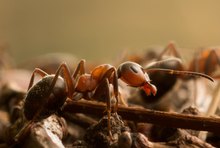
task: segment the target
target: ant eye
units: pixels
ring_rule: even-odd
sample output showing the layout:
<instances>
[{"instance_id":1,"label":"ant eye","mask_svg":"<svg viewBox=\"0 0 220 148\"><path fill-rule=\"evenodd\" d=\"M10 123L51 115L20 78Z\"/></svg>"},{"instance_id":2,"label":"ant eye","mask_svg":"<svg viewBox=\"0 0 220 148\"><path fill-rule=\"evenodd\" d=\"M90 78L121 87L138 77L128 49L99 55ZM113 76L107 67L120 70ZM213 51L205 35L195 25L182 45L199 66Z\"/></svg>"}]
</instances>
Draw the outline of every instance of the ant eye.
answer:
<instances>
[{"instance_id":1,"label":"ant eye","mask_svg":"<svg viewBox=\"0 0 220 148\"><path fill-rule=\"evenodd\" d=\"M130 66L131 71L135 72L133 73L138 73L138 71L136 67L132 66Z\"/></svg>"}]
</instances>

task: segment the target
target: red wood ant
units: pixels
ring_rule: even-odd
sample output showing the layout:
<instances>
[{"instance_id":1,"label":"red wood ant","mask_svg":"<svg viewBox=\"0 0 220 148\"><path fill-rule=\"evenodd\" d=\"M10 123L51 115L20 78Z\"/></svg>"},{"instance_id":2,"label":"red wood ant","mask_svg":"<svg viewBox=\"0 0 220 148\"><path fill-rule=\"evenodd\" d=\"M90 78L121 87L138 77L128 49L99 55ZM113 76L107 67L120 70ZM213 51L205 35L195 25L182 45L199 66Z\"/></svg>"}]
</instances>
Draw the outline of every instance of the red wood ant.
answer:
<instances>
[{"instance_id":1,"label":"red wood ant","mask_svg":"<svg viewBox=\"0 0 220 148\"><path fill-rule=\"evenodd\" d=\"M118 78L122 79L125 82L129 85L135 87L142 87L148 95L151 94L155 95L157 90L155 86L151 84L148 75L145 71L139 64L132 62L125 62L120 65L117 70L114 66L107 64L103 64L98 66L93 69L91 73L85 73L84 60L81 60L72 76L71 76L68 68L66 64L64 63L60 65L55 74L50 75L40 69L36 68L33 73L29 84L28 91L24 104L24 114L26 118L31 122L25 127L30 127L30 124L37 120L47 117L58 110L64 103L68 97L74 100L77 100L82 98L89 99L101 97L100 94L104 94L107 99L108 128L110 137L111 137L111 130L110 121L111 109L109 91L109 84L113 85L114 94L116 99L116 110L117 112L118 100ZM182 74L195 75L205 77L212 80L210 77L202 74L190 72L169 70L167 69L153 69L153 68L146 71L163 71L172 74ZM38 74L43 77L40 81L33 85L35 74ZM64 78L60 77L59 75L62 70ZM20 136L16 136L19 142ZM26 128L23 132L27 132ZM103 92L103 86L105 89Z\"/></svg>"}]
</instances>

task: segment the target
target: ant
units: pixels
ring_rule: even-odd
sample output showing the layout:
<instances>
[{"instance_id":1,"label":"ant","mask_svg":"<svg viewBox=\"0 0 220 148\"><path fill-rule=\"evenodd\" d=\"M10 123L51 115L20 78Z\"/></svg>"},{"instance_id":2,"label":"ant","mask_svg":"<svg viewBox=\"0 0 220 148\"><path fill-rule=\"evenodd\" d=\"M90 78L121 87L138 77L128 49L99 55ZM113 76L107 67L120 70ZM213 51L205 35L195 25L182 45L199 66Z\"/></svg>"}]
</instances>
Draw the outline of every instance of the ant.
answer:
<instances>
[{"instance_id":1,"label":"ant","mask_svg":"<svg viewBox=\"0 0 220 148\"><path fill-rule=\"evenodd\" d=\"M146 69L157 68L170 69L182 71L184 70L183 64L181 60L182 59L174 43L172 42L170 42L162 51L160 54L154 54L154 58L151 58L156 62L150 62L150 64L142 62L141 65L145 65ZM177 76L174 76L167 73L155 71L153 72L149 72L149 76L156 86L158 86L158 92L155 96L149 97L146 95L144 91L139 91L140 95L146 99L143 100L147 103L152 103L157 101L163 97L168 91L172 89L174 85L177 81ZM174 59L172 60L166 60L168 59ZM194 70L190 70L188 71L192 71ZM150 53L150 55L152 51L153 52L152 50ZM160 62L163 61L165 62Z\"/></svg>"},{"instance_id":2,"label":"ant","mask_svg":"<svg viewBox=\"0 0 220 148\"><path fill-rule=\"evenodd\" d=\"M62 63L58 68L55 74L48 74L41 69L37 68L33 71L30 81L27 94L24 103L24 115L29 122L16 136L14 140L19 141L28 130L33 122L40 119L43 119L58 111L65 102L67 97L74 100L78 100L82 98L87 99L92 99L102 97L98 94L103 94L107 99L108 130L108 135L112 138L110 121L111 111L109 88L109 85L112 84L116 101L116 112L118 107L118 97L119 93L118 88L118 79L120 79L129 85L135 87L140 87L144 89L147 95L151 94L155 95L157 91L156 86L150 83L150 80L146 72L139 64L132 62L125 62L120 65L117 70L113 65L107 64L103 64L96 67L89 73L85 73L85 60L81 60L78 65L72 76L66 64ZM197 73L180 71L171 70L165 69L153 69L153 68L146 71L163 71L167 73L174 74L183 74L196 75L204 77L213 80L209 76ZM38 74L43 78L33 86L35 74ZM63 74L63 78L59 76L62 70ZM105 89L103 92L103 87Z\"/></svg>"},{"instance_id":3,"label":"ant","mask_svg":"<svg viewBox=\"0 0 220 148\"><path fill-rule=\"evenodd\" d=\"M194 68L185 68L185 66L182 61L182 58L175 43L171 42L167 45L166 45L164 49L159 54L155 49L141 54L143 55L136 55L134 54L130 56L128 54L127 58L134 62L139 64L144 67L147 73L154 85L157 86L157 91L156 95L152 96L147 95L145 91L142 89L138 90L138 94L142 100L146 103L146 106L150 104L160 110L167 110L166 106L157 106L161 101L162 97L168 93L174 86L179 78L186 79L196 78L192 75L185 74L181 74L177 77L176 75L170 75L168 72L152 70L147 70L150 69L154 68L161 69L169 69L181 71L188 71L201 72L210 75L210 73L206 73L202 71L198 71ZM212 52L209 56L208 64L212 61L209 59L215 59L212 63L217 62L215 62L217 58ZM131 96L133 97L129 98L132 103L134 101L132 100L134 96Z\"/></svg>"},{"instance_id":4,"label":"ant","mask_svg":"<svg viewBox=\"0 0 220 148\"><path fill-rule=\"evenodd\" d=\"M162 63L155 65L151 63L151 64L147 65L148 68L160 68L173 69L182 71L184 70L197 72L212 76L214 78L219 78L220 76L220 75L213 75L216 70L216 66L220 64L219 57L220 52L219 48L207 48L209 49L201 50L197 55L196 53L194 57L191 61L188 68L182 62L178 62L178 60L169 62ZM140 91L140 95L144 97L146 102L153 102L157 100L167 92L173 87L177 80L177 77L173 76L172 77L162 72L151 72L153 73L149 73L149 76L154 83L155 84L160 87L159 91L156 96L152 97L150 97L146 96L144 92ZM174 42L170 42L158 56L157 55L156 61L165 60L163 59L172 58L176 58L180 60L182 59L182 58ZM196 92L193 94L195 94L194 98L196 98ZM169 82L167 82L167 79L169 79ZM196 89L196 85L195 83L195 87Z\"/></svg>"},{"instance_id":5,"label":"ant","mask_svg":"<svg viewBox=\"0 0 220 148\"><path fill-rule=\"evenodd\" d=\"M128 61L121 64L119 66L117 69L113 66L109 64L105 64L99 65L93 69L90 73L85 73L85 60L81 60L78 65L74 72L73 76L72 76L75 82L74 92L72 98L74 100L78 100L82 98L89 100L97 100L103 97L107 99L107 105L108 127L108 132L111 138L112 137L111 130L110 122L111 110L111 105L109 93L110 89L109 85L112 84L113 88L114 95L116 100L115 111L116 113L118 106L118 102L120 94L118 87L118 79L120 79L130 86L135 87L139 87L143 89L147 95L151 94L156 95L157 89L154 85L150 83L150 79L147 73L139 64L132 62ZM202 76L211 80L213 79L208 76L203 74L191 72L182 71L178 71L166 69L152 69L154 68L146 70L149 71L162 71L166 73L183 75L182 74ZM174 61L177 59L170 59L169 61ZM157 64L159 63L154 63Z\"/></svg>"}]
</instances>

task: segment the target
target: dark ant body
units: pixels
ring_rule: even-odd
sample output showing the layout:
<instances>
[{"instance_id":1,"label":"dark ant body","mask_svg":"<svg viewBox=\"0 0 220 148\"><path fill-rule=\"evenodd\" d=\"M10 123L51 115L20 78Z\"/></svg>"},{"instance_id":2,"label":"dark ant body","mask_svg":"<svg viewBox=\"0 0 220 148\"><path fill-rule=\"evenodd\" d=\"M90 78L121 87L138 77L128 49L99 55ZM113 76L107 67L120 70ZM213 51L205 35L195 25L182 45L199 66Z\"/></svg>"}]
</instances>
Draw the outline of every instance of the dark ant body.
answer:
<instances>
[{"instance_id":1,"label":"dark ant body","mask_svg":"<svg viewBox=\"0 0 220 148\"><path fill-rule=\"evenodd\" d=\"M193 59L190 63L188 68L181 62L179 61L182 59L174 43L170 42L165 48L159 55L155 56L156 58L156 63L158 62L157 61L165 60L171 58L178 59L168 62L159 62L159 64L157 64L150 63L149 65L145 66L150 69L153 68L157 68L170 69L182 71L191 71L201 73L203 73L207 75L210 75L215 78L219 78L220 76L218 75L213 75L216 69L216 68L220 63L219 58L220 54L220 50L217 49L219 48L206 49L199 52L199 54L196 54ZM140 93L146 103L156 102L157 101L170 90L171 90L176 83L177 79L178 79L177 76L173 76L163 72L154 71L156 72L148 72L149 76L156 86L158 86L158 92L156 95L151 97L147 96L145 92L141 90ZM182 78L187 79L191 78L195 79L195 77L186 77L182 76Z\"/></svg>"},{"instance_id":2,"label":"dark ant body","mask_svg":"<svg viewBox=\"0 0 220 148\"><path fill-rule=\"evenodd\" d=\"M69 70L66 64L61 64L57 71L56 71L55 75L50 75L40 69L36 68L32 74L30 82L24 104L24 113L25 117L29 120L41 118L45 118L47 117L58 110L64 103L67 97L72 97L73 91L74 90L73 83ZM33 84L35 76L35 74L38 74L43 77L39 82L34 85ZM64 79L58 75L63 69ZM65 79L66 83L64 81Z\"/></svg>"},{"instance_id":3,"label":"dark ant body","mask_svg":"<svg viewBox=\"0 0 220 148\"><path fill-rule=\"evenodd\" d=\"M172 42L168 44L161 53L157 55L155 53L155 62L150 62L150 64L147 64L146 68L157 68L170 69L182 71L184 70L183 65L181 61L181 57L176 48L174 44ZM149 72L148 74L152 81L158 88L158 93L154 96L150 97L146 95L144 91L141 90L140 93L146 103L152 103L157 101L163 97L169 90L171 90L176 83L178 78L176 75L171 75L167 73L165 73L161 71L155 71L153 72ZM164 60L165 62L159 62L159 64L152 64L154 63L158 63L158 61L163 61ZM175 59L173 60L167 61L166 60L168 59ZM141 65L146 65L146 63L141 63Z\"/></svg>"}]
</instances>

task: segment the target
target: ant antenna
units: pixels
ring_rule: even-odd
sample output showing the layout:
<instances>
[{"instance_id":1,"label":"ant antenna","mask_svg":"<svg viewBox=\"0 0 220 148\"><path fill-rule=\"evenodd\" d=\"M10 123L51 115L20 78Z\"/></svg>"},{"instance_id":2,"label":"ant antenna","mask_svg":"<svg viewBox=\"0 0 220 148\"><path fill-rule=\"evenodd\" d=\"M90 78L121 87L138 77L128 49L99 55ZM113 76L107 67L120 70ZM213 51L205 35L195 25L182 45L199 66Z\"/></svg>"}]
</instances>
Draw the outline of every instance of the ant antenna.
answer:
<instances>
[{"instance_id":1,"label":"ant antenna","mask_svg":"<svg viewBox=\"0 0 220 148\"><path fill-rule=\"evenodd\" d=\"M214 79L211 77L205 74L196 72L188 71L182 71L169 69L157 68L152 68L148 69L145 69L145 71L150 72L157 72L159 71L173 75L185 75L199 77L203 77L213 82L214 82Z\"/></svg>"}]
</instances>

